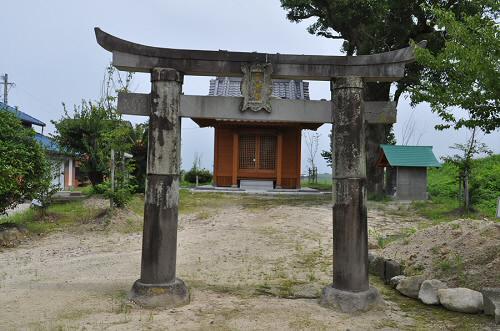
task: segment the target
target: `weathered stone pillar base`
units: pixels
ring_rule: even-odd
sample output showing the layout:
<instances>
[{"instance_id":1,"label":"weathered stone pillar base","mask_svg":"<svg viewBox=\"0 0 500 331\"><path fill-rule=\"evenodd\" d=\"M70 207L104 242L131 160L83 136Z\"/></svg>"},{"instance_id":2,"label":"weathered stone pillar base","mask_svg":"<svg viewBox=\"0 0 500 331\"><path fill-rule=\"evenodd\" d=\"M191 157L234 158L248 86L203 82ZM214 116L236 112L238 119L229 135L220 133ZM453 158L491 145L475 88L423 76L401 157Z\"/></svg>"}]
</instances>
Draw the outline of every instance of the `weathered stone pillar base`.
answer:
<instances>
[{"instance_id":1,"label":"weathered stone pillar base","mask_svg":"<svg viewBox=\"0 0 500 331\"><path fill-rule=\"evenodd\" d=\"M342 311L342 312L346 313L365 312L383 303L383 301L377 289L370 286L367 291L357 292L343 291L330 286L328 286L323 289L320 301L320 305Z\"/></svg>"},{"instance_id":2,"label":"weathered stone pillar base","mask_svg":"<svg viewBox=\"0 0 500 331\"><path fill-rule=\"evenodd\" d=\"M168 284L145 284L138 280L134 283L131 291L129 295L130 300L142 307L149 308L170 308L182 306L188 304L190 301L190 296L188 288L182 280L176 277L175 282Z\"/></svg>"}]
</instances>

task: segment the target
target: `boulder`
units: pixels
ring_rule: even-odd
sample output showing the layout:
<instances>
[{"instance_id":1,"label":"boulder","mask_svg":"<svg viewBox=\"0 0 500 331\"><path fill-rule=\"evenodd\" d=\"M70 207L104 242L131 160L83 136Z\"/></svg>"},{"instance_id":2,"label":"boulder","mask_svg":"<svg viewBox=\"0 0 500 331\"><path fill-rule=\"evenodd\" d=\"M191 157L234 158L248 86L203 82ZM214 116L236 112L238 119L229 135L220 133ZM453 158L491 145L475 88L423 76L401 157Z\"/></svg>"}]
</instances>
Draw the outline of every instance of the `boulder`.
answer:
<instances>
[{"instance_id":1,"label":"boulder","mask_svg":"<svg viewBox=\"0 0 500 331\"><path fill-rule=\"evenodd\" d=\"M375 255L371 252L369 250L368 255L368 262L369 266L372 264L374 259L376 255Z\"/></svg>"},{"instance_id":2,"label":"boulder","mask_svg":"<svg viewBox=\"0 0 500 331\"><path fill-rule=\"evenodd\" d=\"M385 268L385 260L384 258L379 256L373 255L371 258L371 263L369 258L369 273L373 275L377 276L383 279L384 278Z\"/></svg>"},{"instance_id":3,"label":"boulder","mask_svg":"<svg viewBox=\"0 0 500 331\"><path fill-rule=\"evenodd\" d=\"M393 260L389 259L388 258L385 262L384 283L386 284L390 284L390 280L394 277L397 276L402 275L402 269L401 265L397 262Z\"/></svg>"},{"instance_id":4,"label":"boulder","mask_svg":"<svg viewBox=\"0 0 500 331\"><path fill-rule=\"evenodd\" d=\"M500 324L500 288L484 288L480 290L483 295L484 313L488 315L494 316L496 324Z\"/></svg>"},{"instance_id":5,"label":"boulder","mask_svg":"<svg viewBox=\"0 0 500 331\"><path fill-rule=\"evenodd\" d=\"M438 297L440 302L443 306L449 310L466 313L480 313L483 309L483 297L482 293L470 289L464 288L453 288L451 289L438 289Z\"/></svg>"},{"instance_id":6,"label":"boulder","mask_svg":"<svg viewBox=\"0 0 500 331\"><path fill-rule=\"evenodd\" d=\"M403 275L399 275L394 277L390 279L390 285L394 288L396 288L399 283L401 280L406 278L407 277Z\"/></svg>"},{"instance_id":7,"label":"boulder","mask_svg":"<svg viewBox=\"0 0 500 331\"><path fill-rule=\"evenodd\" d=\"M404 295L413 298L418 298L420 287L422 283L425 279L423 275L419 275L417 276L413 276L402 279L400 281L396 287L396 291L397 290Z\"/></svg>"},{"instance_id":8,"label":"boulder","mask_svg":"<svg viewBox=\"0 0 500 331\"><path fill-rule=\"evenodd\" d=\"M430 305L437 305L440 303L437 291L440 289L448 288L446 284L439 280L433 279L431 280L426 280L422 282L419 292L418 297L423 303Z\"/></svg>"}]
</instances>

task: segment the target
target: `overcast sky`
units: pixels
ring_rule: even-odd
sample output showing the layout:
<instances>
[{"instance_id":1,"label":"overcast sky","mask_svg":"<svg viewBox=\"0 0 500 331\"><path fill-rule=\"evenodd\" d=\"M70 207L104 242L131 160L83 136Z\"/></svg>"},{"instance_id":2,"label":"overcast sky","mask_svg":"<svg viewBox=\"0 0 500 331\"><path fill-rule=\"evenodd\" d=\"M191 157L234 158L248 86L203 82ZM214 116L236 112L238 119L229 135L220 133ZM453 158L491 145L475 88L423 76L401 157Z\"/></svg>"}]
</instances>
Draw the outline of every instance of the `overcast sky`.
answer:
<instances>
[{"instance_id":1,"label":"overcast sky","mask_svg":"<svg viewBox=\"0 0 500 331\"><path fill-rule=\"evenodd\" d=\"M16 84L9 92L9 104L47 123L45 132L52 133L54 128L50 121L62 117L62 101L71 107L84 99L98 99L100 92L100 86L106 66L111 62L111 54L98 46L95 40L93 28L97 26L109 33L127 40L149 45L176 48L267 52L280 53L340 55L340 42L310 35L306 32L307 22L296 24L288 21L277 0L255 0L251 1L223 0L214 1L198 0L145 0L141 1L123 0L18 0L12 1L0 0L1 47L0 58L0 74L8 73L10 80ZM407 100L402 99L398 107L398 122L395 127L396 135L401 143L403 128L409 120L414 120L415 132L410 144L432 145L438 157L451 153L449 146L456 142L463 142L467 137L467 131L435 131L433 127L440 121L424 103L412 109ZM213 128L200 129L192 120L183 120L182 145L182 168L190 168L195 152L202 156L202 166L213 169ZM209 77L186 76L183 88L185 94L208 95ZM329 82L310 82L311 99L330 99ZM133 88L136 92L150 92L149 75L139 74L134 77ZM500 153L500 130L481 138L495 153ZM320 150L329 148L329 125L324 125L317 131L321 134ZM319 172L329 171L325 163L318 155ZM129 116L129 120L136 123L145 119ZM306 158L303 154L303 169Z\"/></svg>"}]
</instances>

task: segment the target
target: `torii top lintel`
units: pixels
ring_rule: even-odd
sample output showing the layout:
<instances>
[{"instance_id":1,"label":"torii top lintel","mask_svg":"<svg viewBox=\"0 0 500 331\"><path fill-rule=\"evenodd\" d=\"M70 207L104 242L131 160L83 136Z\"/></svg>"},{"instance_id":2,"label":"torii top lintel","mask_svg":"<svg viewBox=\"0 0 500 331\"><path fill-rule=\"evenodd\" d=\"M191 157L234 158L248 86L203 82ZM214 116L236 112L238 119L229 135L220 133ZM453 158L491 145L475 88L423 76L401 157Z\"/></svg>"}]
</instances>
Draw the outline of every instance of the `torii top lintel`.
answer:
<instances>
[{"instance_id":1,"label":"torii top lintel","mask_svg":"<svg viewBox=\"0 0 500 331\"><path fill-rule=\"evenodd\" d=\"M333 78L351 76L362 77L366 81L394 81L403 77L405 64L415 61L414 49L410 47L388 52L370 55L350 56L296 55L286 54L272 54L252 52L232 52L223 50L215 51L175 49L154 47L134 43L113 36L96 27L95 31L97 42L105 49L113 53L113 65L120 70L135 72L149 72L156 67L173 68L187 75L214 76L242 76L242 64L255 63L271 63L273 68L272 78L279 79L329 80ZM418 46L425 47L425 41Z\"/></svg>"}]
</instances>

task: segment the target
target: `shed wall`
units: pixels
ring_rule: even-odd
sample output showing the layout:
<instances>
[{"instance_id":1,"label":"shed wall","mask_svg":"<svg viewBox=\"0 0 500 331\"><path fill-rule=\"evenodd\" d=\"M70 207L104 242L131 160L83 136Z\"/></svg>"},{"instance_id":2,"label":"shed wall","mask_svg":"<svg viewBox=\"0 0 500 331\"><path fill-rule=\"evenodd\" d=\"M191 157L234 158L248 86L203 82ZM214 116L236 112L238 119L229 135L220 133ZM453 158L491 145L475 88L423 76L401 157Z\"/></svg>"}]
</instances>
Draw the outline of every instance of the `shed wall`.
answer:
<instances>
[{"instance_id":1,"label":"shed wall","mask_svg":"<svg viewBox=\"0 0 500 331\"><path fill-rule=\"evenodd\" d=\"M398 200L427 200L427 167L397 167L397 191L396 196Z\"/></svg>"}]
</instances>

